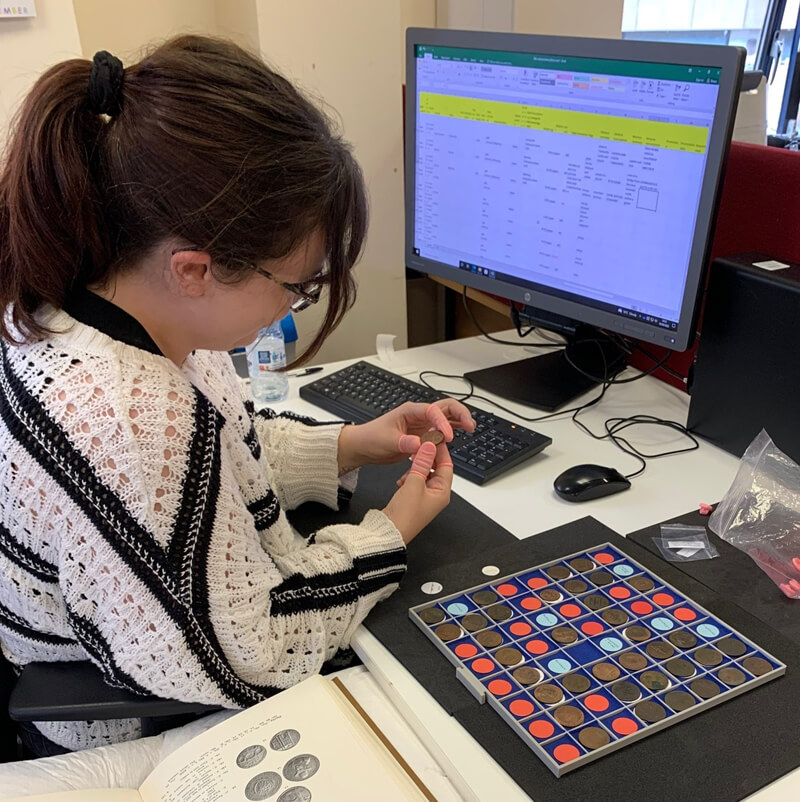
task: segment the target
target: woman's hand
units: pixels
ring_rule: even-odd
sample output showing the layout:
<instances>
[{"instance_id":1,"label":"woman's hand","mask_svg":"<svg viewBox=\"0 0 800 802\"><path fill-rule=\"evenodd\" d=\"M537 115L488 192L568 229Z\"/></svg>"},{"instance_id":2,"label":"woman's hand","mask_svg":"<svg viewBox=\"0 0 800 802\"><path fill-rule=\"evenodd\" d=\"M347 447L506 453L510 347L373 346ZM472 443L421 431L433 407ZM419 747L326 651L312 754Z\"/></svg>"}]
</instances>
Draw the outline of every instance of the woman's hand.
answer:
<instances>
[{"instance_id":1,"label":"woman's hand","mask_svg":"<svg viewBox=\"0 0 800 802\"><path fill-rule=\"evenodd\" d=\"M433 429L441 432L446 443L453 440L453 429L463 429L471 433L475 428L475 423L465 405L448 398L430 404L407 402L366 424L342 427L339 439L338 459L340 475L366 464L385 464L399 461L417 453L421 446L420 436Z\"/></svg>"},{"instance_id":2,"label":"woman's hand","mask_svg":"<svg viewBox=\"0 0 800 802\"><path fill-rule=\"evenodd\" d=\"M449 504L453 474L453 467L447 448L443 443L437 446L430 442L425 442L418 449L402 485L396 492L383 512L394 524L407 544Z\"/></svg>"}]
</instances>

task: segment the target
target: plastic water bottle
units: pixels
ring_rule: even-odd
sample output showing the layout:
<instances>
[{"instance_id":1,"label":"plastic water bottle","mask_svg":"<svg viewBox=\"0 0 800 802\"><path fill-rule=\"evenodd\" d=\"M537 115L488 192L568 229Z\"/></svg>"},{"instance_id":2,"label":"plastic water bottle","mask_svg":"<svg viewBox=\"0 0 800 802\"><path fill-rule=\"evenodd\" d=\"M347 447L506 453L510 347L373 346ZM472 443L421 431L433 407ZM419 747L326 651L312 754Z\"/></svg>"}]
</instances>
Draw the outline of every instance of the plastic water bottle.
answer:
<instances>
[{"instance_id":1,"label":"plastic water bottle","mask_svg":"<svg viewBox=\"0 0 800 802\"><path fill-rule=\"evenodd\" d=\"M252 395L256 402L280 401L288 397L288 378L284 372L279 372L286 364L285 341L279 320L268 327L260 330L258 338L248 349L248 365Z\"/></svg>"}]
</instances>

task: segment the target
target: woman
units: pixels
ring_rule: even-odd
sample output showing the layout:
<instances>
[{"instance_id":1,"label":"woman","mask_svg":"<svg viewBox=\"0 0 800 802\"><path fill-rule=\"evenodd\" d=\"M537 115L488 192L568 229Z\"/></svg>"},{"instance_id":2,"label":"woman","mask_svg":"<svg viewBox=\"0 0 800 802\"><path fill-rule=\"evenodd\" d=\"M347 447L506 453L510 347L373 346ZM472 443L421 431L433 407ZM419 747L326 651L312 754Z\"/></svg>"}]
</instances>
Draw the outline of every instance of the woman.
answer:
<instances>
[{"instance_id":1,"label":"woman","mask_svg":"<svg viewBox=\"0 0 800 802\"><path fill-rule=\"evenodd\" d=\"M365 192L359 167L322 114L281 77L231 43L186 35L168 42L128 69L107 53L59 64L43 74L23 104L0 174L0 324L0 643L11 662L92 659L111 683L138 692L234 707L249 705L312 674L341 650L370 609L393 591L405 568L405 546L448 502L453 469L445 445L420 444L419 435L434 427L452 440L452 427L475 427L465 407L451 400L432 406L408 404L364 426L325 424L255 409L242 395L226 350L254 341L259 328L328 295L324 322L304 357L313 355L355 299L350 272L361 250L366 226ZM414 454L409 474L385 509L369 511L360 525L332 525L303 540L289 525L284 512L312 499L336 508L338 494L352 490L359 465L405 460ZM39 722L27 741L40 754L136 738L135 720L105 722Z\"/></svg>"}]
</instances>

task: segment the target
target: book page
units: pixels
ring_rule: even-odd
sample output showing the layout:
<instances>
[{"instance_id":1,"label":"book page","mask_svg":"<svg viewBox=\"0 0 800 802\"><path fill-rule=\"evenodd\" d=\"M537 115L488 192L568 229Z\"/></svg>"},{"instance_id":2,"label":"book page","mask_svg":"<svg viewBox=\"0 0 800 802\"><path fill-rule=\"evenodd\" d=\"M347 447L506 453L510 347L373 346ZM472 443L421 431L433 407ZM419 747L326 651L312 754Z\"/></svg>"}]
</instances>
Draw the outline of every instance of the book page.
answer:
<instances>
[{"instance_id":1,"label":"book page","mask_svg":"<svg viewBox=\"0 0 800 802\"><path fill-rule=\"evenodd\" d=\"M5 802L143 802L139 791L124 789L100 789L98 790L80 790L64 791L10 798Z\"/></svg>"},{"instance_id":2,"label":"book page","mask_svg":"<svg viewBox=\"0 0 800 802\"><path fill-rule=\"evenodd\" d=\"M418 790L365 728L342 707L335 690L323 677L315 676L284 692L238 714L195 738L172 754L151 773L140 788L143 802L300 802L331 800L353 802L404 802L422 798Z\"/></svg>"}]
</instances>

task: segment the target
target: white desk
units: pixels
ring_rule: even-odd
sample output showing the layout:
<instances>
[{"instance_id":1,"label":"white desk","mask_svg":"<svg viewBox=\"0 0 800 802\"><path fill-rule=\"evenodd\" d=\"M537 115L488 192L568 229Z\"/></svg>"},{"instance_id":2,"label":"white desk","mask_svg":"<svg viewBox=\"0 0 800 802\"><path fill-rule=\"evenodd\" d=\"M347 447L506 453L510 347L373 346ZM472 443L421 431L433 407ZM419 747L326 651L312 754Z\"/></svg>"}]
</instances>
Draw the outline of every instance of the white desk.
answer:
<instances>
[{"instance_id":1,"label":"white desk","mask_svg":"<svg viewBox=\"0 0 800 802\"><path fill-rule=\"evenodd\" d=\"M716 503L724 494L736 473L738 459L702 441L697 451L649 461L645 473L633 480L633 488L620 494L580 504L564 502L553 493L552 482L562 470L579 463L611 464L626 474L637 468L637 463L610 443L593 440L578 429L568 416L539 422L517 421L552 437L554 443L541 454L482 488L456 476L453 490L520 539L531 536L589 514L622 535L694 509L701 502ZM465 800L521 802L529 798L462 727L453 720L387 650L362 626L354 637L353 646L395 707L411 726ZM393 365L381 365L416 378L420 370L457 374L529 356L528 350L490 343L483 338L472 338L397 352ZM602 402L580 416L594 432L600 432L605 418L645 413L685 423L688 407L688 395L648 376L639 381L610 388ZM641 427L629 431L631 442L647 451L656 452L685 445L685 439L663 427ZM800 769L754 795L758 802L789 802L800 795ZM301 383L319 378L318 374L306 379L293 379L285 407L322 419L329 417L297 396ZM463 389L463 383L435 379L437 388L453 392ZM503 405L532 417L535 411L497 398ZM347 362L325 365L333 371ZM516 333L496 336L516 339Z\"/></svg>"}]
</instances>

